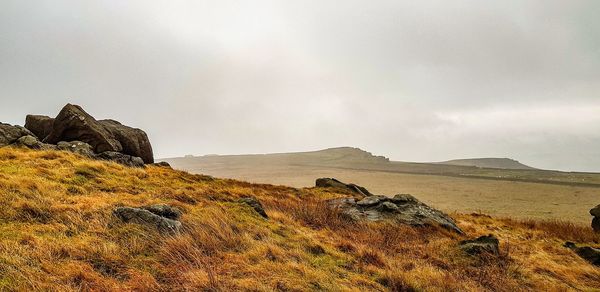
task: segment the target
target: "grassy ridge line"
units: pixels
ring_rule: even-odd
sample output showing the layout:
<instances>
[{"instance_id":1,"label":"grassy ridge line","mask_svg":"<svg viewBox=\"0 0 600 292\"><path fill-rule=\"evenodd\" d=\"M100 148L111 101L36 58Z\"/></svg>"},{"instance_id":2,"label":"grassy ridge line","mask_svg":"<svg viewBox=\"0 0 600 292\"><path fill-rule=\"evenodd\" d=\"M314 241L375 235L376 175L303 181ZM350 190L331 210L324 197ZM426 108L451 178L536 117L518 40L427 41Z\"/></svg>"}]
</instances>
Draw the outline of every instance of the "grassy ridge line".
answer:
<instances>
[{"instance_id":1,"label":"grassy ridge line","mask_svg":"<svg viewBox=\"0 0 600 292\"><path fill-rule=\"evenodd\" d=\"M338 166L331 166L315 164L290 164L290 166L300 166L321 167L326 168L347 170L368 171L373 171L389 173L411 174L416 175L428 175L450 177L479 179L499 181L508 181L521 182L545 184L586 187L600 188L600 184L596 183L569 182L563 181L542 180L515 178L502 178L489 176L475 175L463 174L447 173L439 172L441 173L429 172L419 172L373 168L348 167Z\"/></svg>"}]
</instances>

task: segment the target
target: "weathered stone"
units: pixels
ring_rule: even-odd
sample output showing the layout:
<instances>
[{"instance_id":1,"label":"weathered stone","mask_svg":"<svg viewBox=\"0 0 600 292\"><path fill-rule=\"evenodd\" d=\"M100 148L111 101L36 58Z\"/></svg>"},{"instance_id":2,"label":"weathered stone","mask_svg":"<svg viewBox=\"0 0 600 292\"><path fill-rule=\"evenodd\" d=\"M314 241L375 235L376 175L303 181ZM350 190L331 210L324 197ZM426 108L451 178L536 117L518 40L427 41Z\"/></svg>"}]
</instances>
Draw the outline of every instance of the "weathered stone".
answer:
<instances>
[{"instance_id":1,"label":"weathered stone","mask_svg":"<svg viewBox=\"0 0 600 292\"><path fill-rule=\"evenodd\" d=\"M315 185L316 187L331 188L335 188L347 191L363 196L373 196L366 188L359 186L355 184L347 184L340 181L334 178L320 178L316 180Z\"/></svg>"},{"instance_id":2,"label":"weathered stone","mask_svg":"<svg viewBox=\"0 0 600 292\"><path fill-rule=\"evenodd\" d=\"M592 247L586 246L581 247L577 247L575 243L571 242L565 242L564 246L571 249L578 255L582 258L594 265L596 266L600 266L600 249Z\"/></svg>"},{"instance_id":3,"label":"weathered stone","mask_svg":"<svg viewBox=\"0 0 600 292\"><path fill-rule=\"evenodd\" d=\"M119 141L115 139L113 135L102 125L80 107L76 105L68 104L60 111L53 124L53 128L51 132L44 140L45 143L55 144L61 141L81 141L90 144L96 153L101 153L106 151L121 152L123 149Z\"/></svg>"},{"instance_id":4,"label":"weathered stone","mask_svg":"<svg viewBox=\"0 0 600 292\"><path fill-rule=\"evenodd\" d=\"M9 145L14 143L20 138L24 136L33 136L35 135L25 128L20 126L14 126L4 123L0 123L0 147Z\"/></svg>"},{"instance_id":5,"label":"weathered stone","mask_svg":"<svg viewBox=\"0 0 600 292\"><path fill-rule=\"evenodd\" d=\"M98 122L119 141L122 147L122 152L125 154L142 158L146 164L154 163L153 151L149 140L146 133L143 130L126 126L114 120L102 120Z\"/></svg>"},{"instance_id":6,"label":"weathered stone","mask_svg":"<svg viewBox=\"0 0 600 292\"><path fill-rule=\"evenodd\" d=\"M154 214L170 219L174 220L178 220L181 217L182 213L178 208L173 207L163 204L158 204L149 206L142 207L142 208L149 211Z\"/></svg>"},{"instance_id":7,"label":"weathered stone","mask_svg":"<svg viewBox=\"0 0 600 292\"><path fill-rule=\"evenodd\" d=\"M47 116L39 115L27 115L26 118L25 127L41 140L43 140L50 134L53 129L54 119Z\"/></svg>"},{"instance_id":8,"label":"weathered stone","mask_svg":"<svg viewBox=\"0 0 600 292\"><path fill-rule=\"evenodd\" d=\"M268 216L265 211L261 203L256 198L250 197L247 197L239 199L239 202L250 206L251 207L261 216L268 219Z\"/></svg>"},{"instance_id":9,"label":"weathered stone","mask_svg":"<svg viewBox=\"0 0 600 292\"><path fill-rule=\"evenodd\" d=\"M595 206L597 207L592 208L589 212L592 216L599 217L600 217L600 205Z\"/></svg>"},{"instance_id":10,"label":"weathered stone","mask_svg":"<svg viewBox=\"0 0 600 292\"><path fill-rule=\"evenodd\" d=\"M119 152L107 151L94 156L98 159L106 160L115 162L126 166L133 167L144 167L144 162L141 158L128 155Z\"/></svg>"},{"instance_id":11,"label":"weathered stone","mask_svg":"<svg viewBox=\"0 0 600 292\"><path fill-rule=\"evenodd\" d=\"M158 215L153 213L148 210L140 208L124 207L119 207L113 210L113 215L126 223L134 223L151 227L156 228L160 232L164 234L175 234L179 233L182 226L181 222Z\"/></svg>"},{"instance_id":12,"label":"weathered stone","mask_svg":"<svg viewBox=\"0 0 600 292\"><path fill-rule=\"evenodd\" d=\"M27 135L26 136L20 137L14 144L18 146L26 147L32 149L40 149L44 148L44 144L39 141L35 136Z\"/></svg>"},{"instance_id":13,"label":"weathered stone","mask_svg":"<svg viewBox=\"0 0 600 292\"><path fill-rule=\"evenodd\" d=\"M60 141L57 145L58 150L69 151L83 156L90 157L94 157L94 153L92 149L92 146L87 143L80 141L70 141L68 142L64 141Z\"/></svg>"},{"instance_id":14,"label":"weathered stone","mask_svg":"<svg viewBox=\"0 0 600 292\"><path fill-rule=\"evenodd\" d=\"M482 236L475 239L461 241L459 245L460 248L467 253L472 255L476 255L484 253L496 255L500 254L499 253L499 240L495 236L490 234L486 236Z\"/></svg>"},{"instance_id":15,"label":"weathered stone","mask_svg":"<svg viewBox=\"0 0 600 292\"><path fill-rule=\"evenodd\" d=\"M430 207L409 195L401 195L393 198L382 196L372 196L366 197L357 202L354 198L340 198L327 201L329 206L340 210L344 216L352 220L382 221L383 220L392 221L413 226L438 225L461 234L464 233L456 224L452 218L440 211Z\"/></svg>"}]
</instances>

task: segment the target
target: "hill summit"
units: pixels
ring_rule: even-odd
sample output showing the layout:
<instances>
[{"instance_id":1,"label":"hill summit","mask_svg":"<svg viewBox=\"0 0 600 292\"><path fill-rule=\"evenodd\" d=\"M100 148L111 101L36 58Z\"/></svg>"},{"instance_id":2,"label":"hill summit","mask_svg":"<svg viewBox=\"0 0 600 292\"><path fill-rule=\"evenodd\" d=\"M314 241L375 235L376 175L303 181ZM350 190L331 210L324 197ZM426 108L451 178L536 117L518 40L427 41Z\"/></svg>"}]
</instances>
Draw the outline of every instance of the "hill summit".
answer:
<instances>
[{"instance_id":1,"label":"hill summit","mask_svg":"<svg viewBox=\"0 0 600 292\"><path fill-rule=\"evenodd\" d=\"M481 168L511 169L526 170L534 170L535 168L526 165L519 162L519 161L508 158L474 158L472 159L458 159L446 161L438 163L439 164L449 165L466 166L473 166Z\"/></svg>"}]
</instances>

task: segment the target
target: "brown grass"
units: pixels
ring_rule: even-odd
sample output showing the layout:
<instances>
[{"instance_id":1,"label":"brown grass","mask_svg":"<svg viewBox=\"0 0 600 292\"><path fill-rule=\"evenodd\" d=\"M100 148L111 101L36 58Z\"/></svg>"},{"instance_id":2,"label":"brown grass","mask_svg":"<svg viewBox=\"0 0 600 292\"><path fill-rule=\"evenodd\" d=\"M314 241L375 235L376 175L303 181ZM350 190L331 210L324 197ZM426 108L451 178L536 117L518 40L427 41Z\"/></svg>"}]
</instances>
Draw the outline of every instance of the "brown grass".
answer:
<instances>
[{"instance_id":1,"label":"brown grass","mask_svg":"<svg viewBox=\"0 0 600 292\"><path fill-rule=\"evenodd\" d=\"M156 167L141 169L127 168L116 164L85 159L69 153L0 148L0 238L0 290L105 291L115 290L156 291L307 291L421 291L600 290L600 271L561 245L567 240L588 244L598 243L598 238L589 228L564 222L506 219L496 219L488 216L453 214L460 226L472 237L492 233L500 237L502 253L498 256L471 257L461 252L456 243L464 237L434 227L416 228L390 223L354 223L345 219L338 210L328 208L321 200L343 195L315 189L297 189L219 179ZM175 236L162 236L151 228L119 222L110 214L116 206L140 206L164 202L183 210L183 232ZM247 206L237 203L237 198L254 196L264 204L270 219L266 221Z\"/></svg>"}]
</instances>

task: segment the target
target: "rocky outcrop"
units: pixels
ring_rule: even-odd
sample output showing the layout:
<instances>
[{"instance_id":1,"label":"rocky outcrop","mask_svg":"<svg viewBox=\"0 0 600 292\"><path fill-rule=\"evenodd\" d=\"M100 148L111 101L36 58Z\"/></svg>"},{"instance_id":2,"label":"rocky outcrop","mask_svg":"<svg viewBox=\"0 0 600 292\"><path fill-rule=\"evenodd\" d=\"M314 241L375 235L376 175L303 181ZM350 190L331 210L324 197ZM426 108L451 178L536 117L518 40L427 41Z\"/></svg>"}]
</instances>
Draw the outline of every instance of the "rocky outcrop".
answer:
<instances>
[{"instance_id":1,"label":"rocky outcrop","mask_svg":"<svg viewBox=\"0 0 600 292\"><path fill-rule=\"evenodd\" d=\"M152 163L151 165L159 167L170 168L172 168L170 164L168 162L162 161L160 162Z\"/></svg>"},{"instance_id":2,"label":"rocky outcrop","mask_svg":"<svg viewBox=\"0 0 600 292\"><path fill-rule=\"evenodd\" d=\"M91 145L95 153L101 153L107 151L119 152L123 150L119 141L96 120L79 106L70 104L67 104L59 113L54 122L52 131L43 141L47 143L55 144L61 141L81 141Z\"/></svg>"},{"instance_id":3,"label":"rocky outcrop","mask_svg":"<svg viewBox=\"0 0 600 292\"><path fill-rule=\"evenodd\" d=\"M113 215L125 223L133 223L155 228L161 233L166 234L178 234L182 228L182 224L178 220L165 217L162 208L155 209L151 207L138 208L128 207L119 207L113 210ZM179 218L180 213L177 217Z\"/></svg>"},{"instance_id":4,"label":"rocky outcrop","mask_svg":"<svg viewBox=\"0 0 600 292\"><path fill-rule=\"evenodd\" d=\"M138 167L154 162L153 151L146 133L142 130L126 126L114 120L97 120L86 112L79 105L67 104L62 109L56 118L39 115L26 115L26 127L14 126L0 123L0 147L13 144L34 149L55 149L73 152L88 157L114 161L125 165Z\"/></svg>"},{"instance_id":5,"label":"rocky outcrop","mask_svg":"<svg viewBox=\"0 0 600 292\"><path fill-rule=\"evenodd\" d=\"M452 218L440 211L430 207L410 195L405 194L397 195L392 198L385 196L368 196L358 200L354 198L344 198L329 200L328 202L329 206L339 209L343 215L352 220L358 220L377 221L386 220L415 226L438 225L463 235L463 232L456 224Z\"/></svg>"},{"instance_id":6,"label":"rocky outcrop","mask_svg":"<svg viewBox=\"0 0 600 292\"><path fill-rule=\"evenodd\" d=\"M20 126L15 126L8 124L0 123L0 147L9 145L14 143L20 138L24 136L33 136L35 135L25 128Z\"/></svg>"},{"instance_id":7,"label":"rocky outcrop","mask_svg":"<svg viewBox=\"0 0 600 292\"><path fill-rule=\"evenodd\" d=\"M334 178L320 178L316 180L315 185L316 187L329 188L333 188L341 190L350 191L348 192L354 193L361 196L369 196L373 195L365 188L352 183L348 184L342 182Z\"/></svg>"},{"instance_id":8,"label":"rocky outcrop","mask_svg":"<svg viewBox=\"0 0 600 292\"><path fill-rule=\"evenodd\" d=\"M571 242L565 242L564 246L572 250L579 256L592 264L596 266L600 266L600 249L592 247L586 246L578 247L575 243Z\"/></svg>"},{"instance_id":9,"label":"rocky outcrop","mask_svg":"<svg viewBox=\"0 0 600 292\"><path fill-rule=\"evenodd\" d=\"M39 115L27 115L26 118L25 127L41 140L44 140L50 133L53 129L54 119L47 116Z\"/></svg>"},{"instance_id":10,"label":"rocky outcrop","mask_svg":"<svg viewBox=\"0 0 600 292\"><path fill-rule=\"evenodd\" d=\"M144 167L144 162L141 158L132 156L118 152L110 151L106 151L94 156L98 159L112 161L126 166L135 167Z\"/></svg>"},{"instance_id":11,"label":"rocky outcrop","mask_svg":"<svg viewBox=\"0 0 600 292\"><path fill-rule=\"evenodd\" d=\"M600 205L597 205L597 206L593 208L589 211L592 216L594 216L592 220L592 224L591 224L594 231L600 233Z\"/></svg>"},{"instance_id":12,"label":"rocky outcrop","mask_svg":"<svg viewBox=\"0 0 600 292\"><path fill-rule=\"evenodd\" d=\"M495 236L490 234L486 236L482 236L475 239L465 240L460 242L459 246L462 250L471 255L477 255L485 253L495 255L499 255L499 240Z\"/></svg>"},{"instance_id":13,"label":"rocky outcrop","mask_svg":"<svg viewBox=\"0 0 600 292\"><path fill-rule=\"evenodd\" d=\"M249 206L261 216L266 219L268 219L268 216L265 211L261 203L256 198L252 197L247 197L239 199L239 202L245 204Z\"/></svg>"},{"instance_id":14,"label":"rocky outcrop","mask_svg":"<svg viewBox=\"0 0 600 292\"><path fill-rule=\"evenodd\" d=\"M153 152L152 148L146 133L139 129L126 126L114 120L102 120L98 122L121 144L123 153L129 155L139 157L147 164L154 163Z\"/></svg>"},{"instance_id":15,"label":"rocky outcrop","mask_svg":"<svg viewBox=\"0 0 600 292\"><path fill-rule=\"evenodd\" d=\"M157 204L155 205L148 206L142 207L142 208L149 211L154 214L173 220L179 220L182 215L182 213L178 208L169 206L164 204Z\"/></svg>"}]
</instances>

